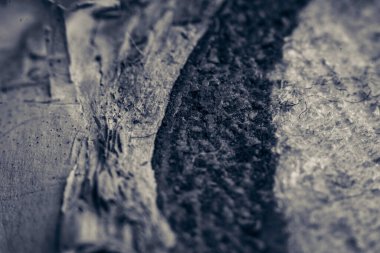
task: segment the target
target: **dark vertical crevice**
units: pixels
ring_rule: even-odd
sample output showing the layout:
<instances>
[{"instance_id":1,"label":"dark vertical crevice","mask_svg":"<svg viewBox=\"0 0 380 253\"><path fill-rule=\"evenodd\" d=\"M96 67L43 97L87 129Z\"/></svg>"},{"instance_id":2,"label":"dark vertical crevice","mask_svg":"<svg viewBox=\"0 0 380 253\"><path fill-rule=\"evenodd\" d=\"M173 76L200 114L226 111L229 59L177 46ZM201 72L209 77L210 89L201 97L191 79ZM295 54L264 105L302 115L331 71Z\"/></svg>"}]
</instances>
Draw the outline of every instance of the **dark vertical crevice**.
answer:
<instances>
[{"instance_id":1,"label":"dark vertical crevice","mask_svg":"<svg viewBox=\"0 0 380 253\"><path fill-rule=\"evenodd\" d=\"M275 63L281 60L284 37L290 34L296 25L296 16L307 1L295 1L237 0L228 2L216 16L211 28L200 42L188 60L173 88L165 117L157 137L152 164L155 171L158 188L158 204L177 236L177 243L172 252L286 252L286 235L284 218L277 212L273 191L276 158L272 150L275 145L275 134L270 107L270 96L273 83L265 78L265 74L273 68Z\"/></svg>"}]
</instances>

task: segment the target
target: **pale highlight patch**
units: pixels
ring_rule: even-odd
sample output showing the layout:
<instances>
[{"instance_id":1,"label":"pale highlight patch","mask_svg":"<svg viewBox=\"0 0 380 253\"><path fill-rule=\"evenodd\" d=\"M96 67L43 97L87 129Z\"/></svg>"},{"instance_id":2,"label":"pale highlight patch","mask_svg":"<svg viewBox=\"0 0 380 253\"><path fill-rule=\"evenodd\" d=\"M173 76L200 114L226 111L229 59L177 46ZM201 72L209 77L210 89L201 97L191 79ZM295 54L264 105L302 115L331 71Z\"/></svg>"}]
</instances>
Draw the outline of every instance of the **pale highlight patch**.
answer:
<instances>
[{"instance_id":1,"label":"pale highlight patch","mask_svg":"<svg viewBox=\"0 0 380 253\"><path fill-rule=\"evenodd\" d=\"M275 151L280 155L277 171L275 193L289 221L289 252L329 253L334 252L379 252L380 222L379 218L380 194L380 151L379 76L379 46L375 39L379 34L378 6L373 3L356 3L352 1L344 1L337 3L325 0L315 0L302 13L298 27L286 41L283 51L283 60L269 76L272 80L277 81L278 86L274 88L272 96L275 123L277 127L278 144Z\"/></svg>"}]
</instances>

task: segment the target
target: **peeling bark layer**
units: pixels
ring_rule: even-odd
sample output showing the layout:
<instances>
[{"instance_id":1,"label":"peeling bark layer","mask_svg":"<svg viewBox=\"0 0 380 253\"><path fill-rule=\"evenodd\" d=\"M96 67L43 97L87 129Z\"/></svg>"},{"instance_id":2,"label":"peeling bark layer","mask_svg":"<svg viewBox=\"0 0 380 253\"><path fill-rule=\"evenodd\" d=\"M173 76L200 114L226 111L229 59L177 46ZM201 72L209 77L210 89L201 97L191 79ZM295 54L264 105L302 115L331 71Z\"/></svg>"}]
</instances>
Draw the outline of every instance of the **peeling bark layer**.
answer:
<instances>
[{"instance_id":1,"label":"peeling bark layer","mask_svg":"<svg viewBox=\"0 0 380 253\"><path fill-rule=\"evenodd\" d=\"M66 15L67 38L71 61L70 70L88 132L82 142L75 143L74 169L68 178L62 210L63 214L61 233L61 245L63 252L164 252L174 245L175 238L168 225L156 206L156 184L150 162L156 133L163 117L170 90L189 54L208 26L208 20L222 1L209 2L197 1L190 8L179 1L104 1L74 9ZM190 13L183 15L185 11Z\"/></svg>"},{"instance_id":2,"label":"peeling bark layer","mask_svg":"<svg viewBox=\"0 0 380 253\"><path fill-rule=\"evenodd\" d=\"M3 6L1 19L11 31L1 30L0 72L1 104L1 123L1 181L0 252L56 252L58 244L56 236L60 235L59 246L62 251L75 252L159 252L164 251L174 243L174 236L156 208L155 182L150 162L155 136L166 106L168 93L188 55L208 26L208 21L222 1L195 1L190 7L179 1L52 1L48 4L44 1L12 1ZM62 197L63 201L61 223L57 223ZM73 167L64 192L65 179Z\"/></svg>"},{"instance_id":3,"label":"peeling bark layer","mask_svg":"<svg viewBox=\"0 0 380 253\"><path fill-rule=\"evenodd\" d=\"M272 83L263 76L280 59L284 36L289 35L296 24L296 17L303 4L295 1L229 1L218 14L209 30L190 57L174 87L166 115L156 141L153 165L157 179L159 206L178 238L176 246L171 252L286 252L286 236L283 219L277 211L273 193L273 186L276 161L271 149L275 146L274 130L269 109Z\"/></svg>"}]
</instances>

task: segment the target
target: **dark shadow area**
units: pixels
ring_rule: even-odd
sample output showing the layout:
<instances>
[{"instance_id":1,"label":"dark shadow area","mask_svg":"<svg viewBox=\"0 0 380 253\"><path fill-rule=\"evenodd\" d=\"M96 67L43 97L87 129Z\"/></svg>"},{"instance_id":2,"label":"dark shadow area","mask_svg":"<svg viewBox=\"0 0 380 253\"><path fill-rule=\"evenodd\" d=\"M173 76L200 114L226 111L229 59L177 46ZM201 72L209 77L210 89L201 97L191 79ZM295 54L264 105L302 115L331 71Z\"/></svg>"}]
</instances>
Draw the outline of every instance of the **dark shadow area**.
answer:
<instances>
[{"instance_id":1,"label":"dark shadow area","mask_svg":"<svg viewBox=\"0 0 380 253\"><path fill-rule=\"evenodd\" d=\"M276 211L273 189L276 166L276 158L272 150L275 145L275 134L270 107L270 96L273 83L262 76L273 68L275 63L281 60L284 37L290 34L297 24L297 15L307 1L260 1L238 0L227 2L216 16L208 32L200 42L188 60L173 88L166 114L156 140L154 156L152 162L158 185L158 204L177 236L177 244L172 252L270 252L281 253L286 252L287 235L285 229L286 225L281 214Z\"/></svg>"}]
</instances>

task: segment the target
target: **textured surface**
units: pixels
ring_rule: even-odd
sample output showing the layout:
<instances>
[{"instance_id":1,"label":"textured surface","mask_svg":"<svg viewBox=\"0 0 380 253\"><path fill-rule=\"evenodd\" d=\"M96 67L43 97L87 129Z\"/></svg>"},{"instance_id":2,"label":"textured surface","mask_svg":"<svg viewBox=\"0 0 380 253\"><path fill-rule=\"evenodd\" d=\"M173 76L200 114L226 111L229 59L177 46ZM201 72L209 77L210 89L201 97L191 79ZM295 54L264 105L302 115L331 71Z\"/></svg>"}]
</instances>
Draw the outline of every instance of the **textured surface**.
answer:
<instances>
[{"instance_id":1,"label":"textured surface","mask_svg":"<svg viewBox=\"0 0 380 253\"><path fill-rule=\"evenodd\" d=\"M8 6L0 8L1 29L0 34L0 184L0 252L5 253L34 252L51 252L56 246L56 241L59 213L65 181L71 167L69 162L70 150L74 136L79 130L81 116L76 112L77 105L73 102L64 102L55 100L51 93L53 87L69 84L62 12L49 4L43 4L37 1L13 1Z\"/></svg>"},{"instance_id":2,"label":"textured surface","mask_svg":"<svg viewBox=\"0 0 380 253\"><path fill-rule=\"evenodd\" d=\"M0 253L89 253L196 252L335 253L380 252L379 216L380 112L379 102L380 90L380 0L314 0L310 1L250 0L0 0Z\"/></svg>"},{"instance_id":3,"label":"textured surface","mask_svg":"<svg viewBox=\"0 0 380 253\"><path fill-rule=\"evenodd\" d=\"M2 178L0 246L0 252L57 252L58 239L61 249L77 252L114 251L121 252L148 252L161 251L173 244L175 238L156 208L155 183L150 164L155 135L162 118L170 89L189 53L207 28L208 18L218 7L221 1L206 2L197 1L189 7L178 1L102 1L80 3L76 1L61 1L63 10L43 1L32 1L24 5L21 1L13 1L3 6L2 19L11 31L9 36L5 30L0 30L2 39L1 60L4 67L1 71L1 106L3 131L1 138L1 172ZM58 223L59 210L64 194L62 222ZM65 192L63 186L71 168Z\"/></svg>"},{"instance_id":4,"label":"textured surface","mask_svg":"<svg viewBox=\"0 0 380 253\"><path fill-rule=\"evenodd\" d=\"M322 0L313 2L304 11L298 27L285 43L283 63L278 65L276 71L270 74L271 78L280 80L273 92L272 97L278 141L277 150L280 156L276 179L276 195L281 201L289 219L290 247L291 252L343 252L380 252L380 246L378 242L380 225L379 216L380 169L379 162L380 153L379 128L380 119L379 102L380 89L379 54L379 6L370 1L365 2L343 1L336 3Z\"/></svg>"},{"instance_id":5,"label":"textured surface","mask_svg":"<svg viewBox=\"0 0 380 253\"><path fill-rule=\"evenodd\" d=\"M173 252L286 252L286 237L283 220L277 212L272 192L276 160L271 151L275 143L274 132L269 108L272 83L261 76L281 57L283 38L291 32L296 23L296 16L302 5L293 1L254 1L229 1L218 14L205 38L201 41L185 66L173 89L168 110L156 142L153 164L157 179L160 208L179 239Z\"/></svg>"},{"instance_id":6,"label":"textured surface","mask_svg":"<svg viewBox=\"0 0 380 253\"><path fill-rule=\"evenodd\" d=\"M84 140L74 145L75 155L74 167L68 179L62 210L63 216L61 227L61 247L64 252L164 252L174 244L175 237L156 207L156 184L150 163L156 133L163 117L170 90L180 70L197 41L207 29L209 16L217 9L221 1L207 2L197 1L189 8L177 1L154 1L142 3L138 1L103 1L96 4L70 12L66 17L67 40L71 59L70 69L88 131ZM185 11L190 11L185 20L181 14ZM198 14L202 16L201 20L197 19Z\"/></svg>"}]
</instances>

